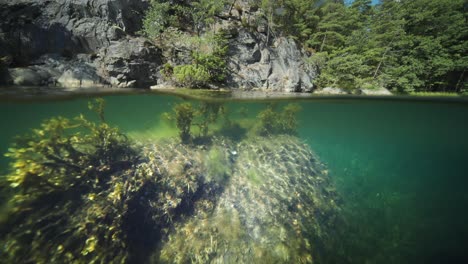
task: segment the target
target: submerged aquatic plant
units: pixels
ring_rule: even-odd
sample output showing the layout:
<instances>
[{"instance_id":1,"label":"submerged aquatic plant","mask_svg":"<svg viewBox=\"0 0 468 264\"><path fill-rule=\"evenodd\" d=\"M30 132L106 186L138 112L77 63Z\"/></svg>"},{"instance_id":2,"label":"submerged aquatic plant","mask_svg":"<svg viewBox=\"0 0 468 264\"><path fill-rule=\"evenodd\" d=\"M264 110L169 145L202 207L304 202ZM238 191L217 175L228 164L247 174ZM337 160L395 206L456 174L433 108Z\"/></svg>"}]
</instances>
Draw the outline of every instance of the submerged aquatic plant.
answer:
<instances>
[{"instance_id":1,"label":"submerged aquatic plant","mask_svg":"<svg viewBox=\"0 0 468 264\"><path fill-rule=\"evenodd\" d=\"M163 139L154 144L149 141L134 148L125 135L105 122L104 102L100 99L88 107L100 116L97 123L83 116L72 119L58 117L47 120L29 135L20 138L8 154L13 160L11 172L0 180L4 187L15 191L8 199L8 216L0 226L0 259L6 262L65 263L207 263L211 262L274 263L311 263L316 260L326 263L340 263L340 261L327 261L325 253L331 252L336 248L335 240L329 235L340 226L338 197L331 188L322 167L307 146L293 136L265 133L268 137L255 135L249 138L234 138L223 132L227 126L234 127L237 121L230 120L224 105L203 103L197 106L187 103L177 105L172 115L165 115L168 121L176 122L180 138ZM267 108L264 117L276 113L281 117L263 119L263 125L276 133L292 132L298 126L294 115L298 110L293 106L284 108L282 113ZM267 125L269 119L274 125Z\"/></svg>"},{"instance_id":2,"label":"submerged aquatic plant","mask_svg":"<svg viewBox=\"0 0 468 264\"><path fill-rule=\"evenodd\" d=\"M179 129L179 136L183 144L195 142L202 143L209 141L209 137L217 132L221 131L225 132L229 130L225 128L236 128L238 132L240 129L236 127L234 122L229 119L227 110L223 104L215 102L203 102L197 105L193 105L192 103L184 102L174 106L173 109L175 116L173 119L168 112L164 114L166 120L175 120L177 128ZM222 120L220 128L215 125L221 120Z\"/></svg>"},{"instance_id":3,"label":"submerged aquatic plant","mask_svg":"<svg viewBox=\"0 0 468 264\"><path fill-rule=\"evenodd\" d=\"M189 142L191 138L191 134L190 132L192 123L194 116L195 111L190 103L182 103L175 106L174 109L177 128L179 129L179 135L182 142L183 143L189 143Z\"/></svg>"},{"instance_id":4,"label":"submerged aquatic plant","mask_svg":"<svg viewBox=\"0 0 468 264\"><path fill-rule=\"evenodd\" d=\"M123 215L117 211L124 205L116 201L125 193L119 184L109 184L118 175L124 175L127 170L138 162L139 158L127 137L117 129L104 122L104 101L99 99L88 106L99 115L100 122L96 123L81 115L73 119L58 117L46 120L29 134L18 138L6 155L13 160L10 173L0 178L2 187L13 190L12 196L7 200L8 215L0 229L4 251L0 252L0 257L7 262L23 261L29 258L38 263L65 261L71 261L79 258L84 262L91 262L97 259L120 262L128 257L124 254L115 254L115 250L122 251L125 247L120 229L123 219ZM96 253L97 249L103 247L113 248L108 253L102 252ZM52 238L55 243L48 243Z\"/></svg>"},{"instance_id":5,"label":"submerged aquatic plant","mask_svg":"<svg viewBox=\"0 0 468 264\"><path fill-rule=\"evenodd\" d=\"M11 172L0 179L1 187L12 191L1 211L7 215L0 225L0 259L8 263L20 262L53 263L143 263L149 253L168 231L173 223L182 218L197 201L202 201L203 208L212 208L213 197L221 182L216 182L213 175L213 183L205 183L204 163L200 160L201 154L191 156L196 151L188 144L175 144L173 140L157 146L151 144L135 148L123 133L104 122L104 101L99 100L88 107L97 113L100 121L96 123L82 116L72 119L57 117L44 121L40 128L34 130L28 135L19 138L7 155L13 159ZM187 135L190 113L185 117ZM217 165L212 163L212 171L219 172ZM214 154L212 161L223 158Z\"/></svg>"},{"instance_id":6,"label":"submerged aquatic plant","mask_svg":"<svg viewBox=\"0 0 468 264\"><path fill-rule=\"evenodd\" d=\"M264 136L281 135L283 134L296 135L298 126L297 115L301 109L299 105L295 104L288 104L278 110L276 104L269 104L266 108L258 113L257 118L259 122L255 124L249 121L245 108L238 111L243 121L248 121L241 125L240 120L234 120L230 118L228 109L222 104L218 102L203 102L197 105L186 102L175 105L173 108L175 115L174 119L168 112L164 114L165 120L175 120L181 141L185 144L194 142L203 144L210 141L209 137L214 135L231 139L237 141L244 139L246 135L255 136L259 135Z\"/></svg>"},{"instance_id":7,"label":"submerged aquatic plant","mask_svg":"<svg viewBox=\"0 0 468 264\"><path fill-rule=\"evenodd\" d=\"M100 123L93 122L81 115L73 119L69 119L62 117L52 118L43 122L40 128L32 130L30 134L17 138L17 142L9 150L6 156L14 160L12 164L13 170L5 178L11 187L20 188L22 193L33 196L41 195L57 191L62 191L88 184L90 180L96 184L101 184L105 177L115 171L127 168L138 159L136 152L130 147L130 143L126 136L117 129L104 122L103 101L98 101L94 104L90 104L90 109L96 110L100 118Z\"/></svg>"},{"instance_id":8,"label":"submerged aquatic plant","mask_svg":"<svg viewBox=\"0 0 468 264\"><path fill-rule=\"evenodd\" d=\"M260 121L256 128L256 132L261 135L273 135L288 134L293 135L297 134L298 123L297 119L297 115L301 109L299 105L295 104L287 104L279 111L276 105L272 104L268 104L267 108L258 113L257 117Z\"/></svg>"}]
</instances>

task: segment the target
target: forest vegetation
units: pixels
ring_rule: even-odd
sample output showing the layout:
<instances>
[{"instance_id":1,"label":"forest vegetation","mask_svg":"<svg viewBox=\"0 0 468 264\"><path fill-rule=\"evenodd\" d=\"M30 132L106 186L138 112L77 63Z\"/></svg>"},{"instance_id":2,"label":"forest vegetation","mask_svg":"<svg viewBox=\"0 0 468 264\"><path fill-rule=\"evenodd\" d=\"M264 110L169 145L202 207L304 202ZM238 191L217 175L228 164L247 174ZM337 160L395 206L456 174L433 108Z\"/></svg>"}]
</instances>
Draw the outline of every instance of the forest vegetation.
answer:
<instances>
[{"instance_id":1,"label":"forest vegetation","mask_svg":"<svg viewBox=\"0 0 468 264\"><path fill-rule=\"evenodd\" d=\"M156 42L180 41L180 32L190 33L193 37L181 40L212 43L209 49L203 49L201 45L192 50L193 63L184 65L166 65L163 75L174 80L182 86L200 87L212 82L220 82L224 80L226 65L224 58L226 54L226 42L221 32L215 32L214 26L221 18L221 14L236 9L242 12L241 2L261 11L261 18L266 22L268 39L277 36L291 37L301 46L308 56L307 62L316 67L319 76L313 81L317 88L338 87L352 91L359 88L376 88L383 87L398 93L431 92L452 92L463 93L468 91L466 70L468 65L467 51L468 41L467 13L468 6L464 0L382 0L375 4L370 0L345 1L341 0L277 0L247 1L231 0L167 1L153 0L144 20L142 33ZM242 23L244 27L249 27L248 23Z\"/></svg>"}]
</instances>

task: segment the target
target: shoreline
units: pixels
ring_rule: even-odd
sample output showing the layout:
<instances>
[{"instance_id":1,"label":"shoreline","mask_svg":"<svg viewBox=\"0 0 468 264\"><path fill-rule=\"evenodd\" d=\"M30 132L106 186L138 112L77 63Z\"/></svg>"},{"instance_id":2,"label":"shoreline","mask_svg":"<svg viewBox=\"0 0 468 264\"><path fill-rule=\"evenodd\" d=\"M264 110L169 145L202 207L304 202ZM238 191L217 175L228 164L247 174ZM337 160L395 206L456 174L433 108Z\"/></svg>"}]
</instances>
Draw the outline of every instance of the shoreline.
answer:
<instances>
[{"instance_id":1,"label":"shoreline","mask_svg":"<svg viewBox=\"0 0 468 264\"><path fill-rule=\"evenodd\" d=\"M0 89L0 102L18 102L41 101L68 100L79 98L119 95L133 95L144 94L177 96L184 99L193 100L223 101L227 100L232 101L242 101L297 100L341 100L346 99L369 100L396 100L403 101L407 100L418 101L457 102L464 103L468 103L468 96L456 94L443 94L437 93L433 95L431 93L415 94L368 95L360 94L329 94L290 92L282 92L255 90L248 90L230 89L222 88L217 90L209 89L196 89L169 87L170 86L153 89L105 87L79 88L56 87L36 86L2 86Z\"/></svg>"}]
</instances>

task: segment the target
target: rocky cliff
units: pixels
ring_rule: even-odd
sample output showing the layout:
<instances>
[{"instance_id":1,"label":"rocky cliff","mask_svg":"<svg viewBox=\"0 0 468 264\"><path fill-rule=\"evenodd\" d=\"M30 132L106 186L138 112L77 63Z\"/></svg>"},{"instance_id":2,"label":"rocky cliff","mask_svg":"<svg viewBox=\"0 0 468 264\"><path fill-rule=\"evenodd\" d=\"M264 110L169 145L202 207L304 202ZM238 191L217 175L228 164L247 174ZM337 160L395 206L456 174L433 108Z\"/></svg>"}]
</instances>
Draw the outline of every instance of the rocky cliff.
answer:
<instances>
[{"instance_id":1,"label":"rocky cliff","mask_svg":"<svg viewBox=\"0 0 468 264\"><path fill-rule=\"evenodd\" d=\"M107 85L118 87L148 87L155 84L164 84L159 73L162 64L171 59L163 55L162 51L149 40L136 36L141 27L141 21L149 5L149 0L51 0L47 1L21 0L8 1L0 0L0 15L4 18L0 22L0 41L1 75L0 84L33 85L74 87L87 87ZM245 1L237 1L241 3L239 10L226 10L224 15L217 18L216 26L234 29L235 33L229 40L229 46L227 62L228 74L224 85L229 88L254 89L294 92L310 92L313 88L312 81L317 73L304 62L304 54L293 40L284 37L270 36L265 32L266 21L259 19L258 11L249 7Z\"/></svg>"}]
</instances>

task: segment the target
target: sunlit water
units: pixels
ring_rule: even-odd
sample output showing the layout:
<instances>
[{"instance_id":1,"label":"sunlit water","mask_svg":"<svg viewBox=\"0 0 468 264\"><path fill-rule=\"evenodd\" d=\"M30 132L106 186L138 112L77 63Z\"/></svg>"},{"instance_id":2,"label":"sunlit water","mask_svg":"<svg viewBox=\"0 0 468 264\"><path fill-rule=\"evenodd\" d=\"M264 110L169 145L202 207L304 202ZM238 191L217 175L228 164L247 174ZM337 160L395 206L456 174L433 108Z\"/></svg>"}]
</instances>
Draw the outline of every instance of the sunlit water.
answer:
<instances>
[{"instance_id":1,"label":"sunlit water","mask_svg":"<svg viewBox=\"0 0 468 264\"><path fill-rule=\"evenodd\" d=\"M339 193L343 198L343 212L351 226L343 243L350 263L428 263L460 263L468 260L465 250L468 243L468 190L468 104L461 102L394 100L381 100L344 98L340 100L302 100L297 102L302 109L299 115L299 137L306 142L326 165ZM162 112L170 112L173 105L184 100L176 97L157 95L106 96L106 117L108 122L119 127L135 139L161 138L176 135L177 131L164 123L161 119ZM5 153L15 137L39 126L44 119L56 116L73 117L80 113L88 114L86 98L65 101L17 102L1 102L0 107L2 126L0 133L0 152ZM260 102L227 102L227 107L233 111L244 108L252 119L268 103ZM2 156L0 163L2 175L8 171L8 159Z\"/></svg>"}]
</instances>

